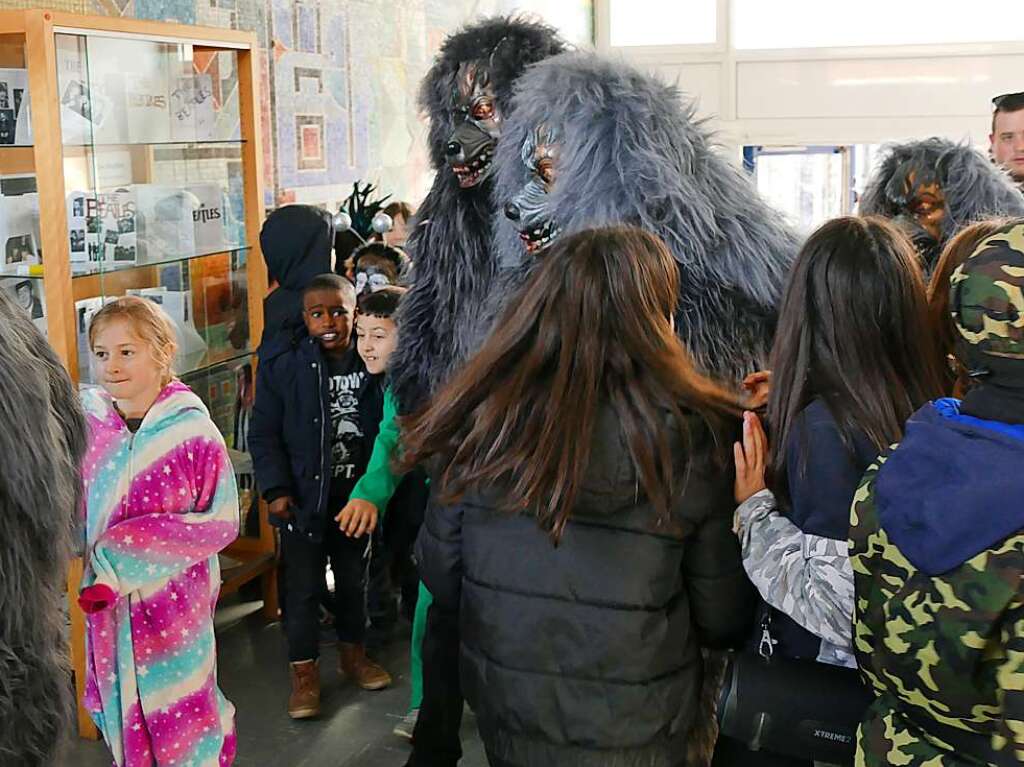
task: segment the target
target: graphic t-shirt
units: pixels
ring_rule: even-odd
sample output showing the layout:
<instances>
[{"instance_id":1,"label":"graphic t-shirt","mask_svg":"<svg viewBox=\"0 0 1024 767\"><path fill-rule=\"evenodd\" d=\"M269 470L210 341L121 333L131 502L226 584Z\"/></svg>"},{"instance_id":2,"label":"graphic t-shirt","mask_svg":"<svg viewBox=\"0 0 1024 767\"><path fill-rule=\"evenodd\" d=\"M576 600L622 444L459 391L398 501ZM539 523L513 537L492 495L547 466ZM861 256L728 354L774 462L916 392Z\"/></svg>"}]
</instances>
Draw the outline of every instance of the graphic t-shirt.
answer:
<instances>
[{"instance_id":1,"label":"graphic t-shirt","mask_svg":"<svg viewBox=\"0 0 1024 767\"><path fill-rule=\"evenodd\" d=\"M381 416L382 404L382 391L377 377L370 375L354 347L338 358L326 355L328 376L328 408L331 433L331 476L330 495L332 499L346 498L354 485L365 471Z\"/></svg>"}]
</instances>

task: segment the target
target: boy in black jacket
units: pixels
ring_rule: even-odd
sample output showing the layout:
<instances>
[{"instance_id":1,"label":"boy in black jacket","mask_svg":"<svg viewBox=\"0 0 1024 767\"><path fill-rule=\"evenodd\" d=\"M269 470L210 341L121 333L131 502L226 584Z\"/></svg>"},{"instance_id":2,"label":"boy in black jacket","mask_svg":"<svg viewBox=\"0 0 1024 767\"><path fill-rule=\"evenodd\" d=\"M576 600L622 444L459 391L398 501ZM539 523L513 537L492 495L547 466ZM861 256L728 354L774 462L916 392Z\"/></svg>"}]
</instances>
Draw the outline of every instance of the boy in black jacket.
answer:
<instances>
[{"instance_id":1,"label":"boy in black jacket","mask_svg":"<svg viewBox=\"0 0 1024 767\"><path fill-rule=\"evenodd\" d=\"M336 627L339 644L339 672L354 680L362 689L378 690L391 684L391 675L365 655L365 572L366 540L347 538L332 521L367 465L381 417L383 393L379 381L368 373L350 339L356 300L353 284L334 274L323 274L311 280L303 294L303 328L291 336L282 335L261 349L249 446L254 459L257 479L273 520L281 529L281 553L286 564L285 623L293 685L287 711L295 720L319 714L318 609L325 557L329 558L335 579Z\"/></svg>"}]
</instances>

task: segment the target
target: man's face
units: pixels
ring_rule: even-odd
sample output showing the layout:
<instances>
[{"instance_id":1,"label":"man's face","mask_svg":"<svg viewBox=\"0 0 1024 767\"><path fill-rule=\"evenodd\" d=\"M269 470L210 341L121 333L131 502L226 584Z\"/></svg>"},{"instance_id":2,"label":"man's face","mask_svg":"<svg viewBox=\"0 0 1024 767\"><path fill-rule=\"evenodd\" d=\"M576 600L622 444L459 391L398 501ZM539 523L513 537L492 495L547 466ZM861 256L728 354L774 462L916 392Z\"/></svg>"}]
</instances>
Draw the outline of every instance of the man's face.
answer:
<instances>
[{"instance_id":1,"label":"man's face","mask_svg":"<svg viewBox=\"0 0 1024 767\"><path fill-rule=\"evenodd\" d=\"M994 122L994 130L990 138L991 146L990 150L994 161L1008 171L1017 182L1024 182L1024 108L1010 112L1000 112L995 115Z\"/></svg>"}]
</instances>

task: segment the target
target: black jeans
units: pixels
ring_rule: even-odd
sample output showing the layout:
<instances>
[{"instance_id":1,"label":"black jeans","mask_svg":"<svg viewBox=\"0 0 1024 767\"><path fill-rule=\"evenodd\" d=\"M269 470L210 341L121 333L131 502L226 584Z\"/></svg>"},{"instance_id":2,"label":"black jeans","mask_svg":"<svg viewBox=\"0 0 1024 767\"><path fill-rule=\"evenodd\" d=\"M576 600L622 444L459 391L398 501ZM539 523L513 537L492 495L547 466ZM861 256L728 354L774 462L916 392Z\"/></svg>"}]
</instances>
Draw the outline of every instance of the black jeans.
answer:
<instances>
[{"instance_id":1,"label":"black jeans","mask_svg":"<svg viewBox=\"0 0 1024 767\"><path fill-rule=\"evenodd\" d=\"M325 558L329 560L335 581L334 602L335 623L338 641L359 644L364 643L366 628L366 614L365 597L367 536L356 539L346 537L332 520L327 524L322 542L314 542L302 533L281 530L281 557L285 563L285 631L288 642L289 660L293 662L318 658L319 652L319 609L324 573Z\"/></svg>"},{"instance_id":2,"label":"black jeans","mask_svg":"<svg viewBox=\"0 0 1024 767\"><path fill-rule=\"evenodd\" d=\"M370 563L367 587L367 597L368 617L373 628L386 631L392 629L398 621L398 605L394 595L394 590L391 574L393 555L382 534L380 524L372 533L374 540L373 551Z\"/></svg>"},{"instance_id":3,"label":"black jeans","mask_svg":"<svg viewBox=\"0 0 1024 767\"><path fill-rule=\"evenodd\" d=\"M422 650L423 674L423 698L413 737L413 750L406 767L455 767L462 755L460 732L464 704L459 675L459 612L441 609L435 603L429 608Z\"/></svg>"}]
</instances>

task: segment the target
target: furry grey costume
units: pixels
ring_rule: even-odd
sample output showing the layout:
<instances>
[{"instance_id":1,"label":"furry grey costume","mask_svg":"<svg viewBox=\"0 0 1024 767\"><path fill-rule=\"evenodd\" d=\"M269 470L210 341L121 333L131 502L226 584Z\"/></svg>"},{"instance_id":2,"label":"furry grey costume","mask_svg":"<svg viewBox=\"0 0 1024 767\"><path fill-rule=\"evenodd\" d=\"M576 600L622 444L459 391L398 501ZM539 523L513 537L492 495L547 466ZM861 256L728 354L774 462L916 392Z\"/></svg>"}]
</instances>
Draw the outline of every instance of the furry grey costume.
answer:
<instances>
[{"instance_id":1,"label":"furry grey costume","mask_svg":"<svg viewBox=\"0 0 1024 767\"><path fill-rule=\"evenodd\" d=\"M945 244L966 225L985 218L1003 216L1024 217L1024 197L1007 174L996 167L982 154L968 145L934 137L925 140L887 145L882 159L867 184L859 206L860 215L876 215L893 219L913 240L926 271L930 271Z\"/></svg>"},{"instance_id":2,"label":"furry grey costume","mask_svg":"<svg viewBox=\"0 0 1024 767\"><path fill-rule=\"evenodd\" d=\"M57 765L59 748L71 727L72 698L70 694L63 605L66 569L81 498L80 462L86 447L86 426L79 400L69 377L42 335L6 292L0 291L0 448L3 464L0 474L0 704L0 765L27 767Z\"/></svg>"},{"instance_id":3,"label":"furry grey costume","mask_svg":"<svg viewBox=\"0 0 1024 767\"><path fill-rule=\"evenodd\" d=\"M437 172L431 189L419 209L405 247L414 263L413 287L403 300L397 319L400 329L399 344L390 362L390 381L402 414L419 408L454 368L469 355L482 309L497 271L492 258L490 182L492 156L496 140L509 111L513 83L528 65L560 52L565 47L552 28L517 18L498 17L471 24L447 39L421 86L420 105L430 119L429 141L432 166Z\"/></svg>"},{"instance_id":4,"label":"furry grey costume","mask_svg":"<svg viewBox=\"0 0 1024 767\"><path fill-rule=\"evenodd\" d=\"M517 83L512 113L503 130L497 151L496 206L496 245L502 264L512 267L508 284L521 281L521 268L530 268L530 255L558 236L601 225L631 223L660 235L681 267L681 296L676 319L678 331L700 368L728 384L765 365L775 322L775 308L798 243L795 234L782 223L780 215L763 202L742 172L715 153L708 133L678 90L628 66L590 54L567 53L533 66Z\"/></svg>"}]
</instances>

